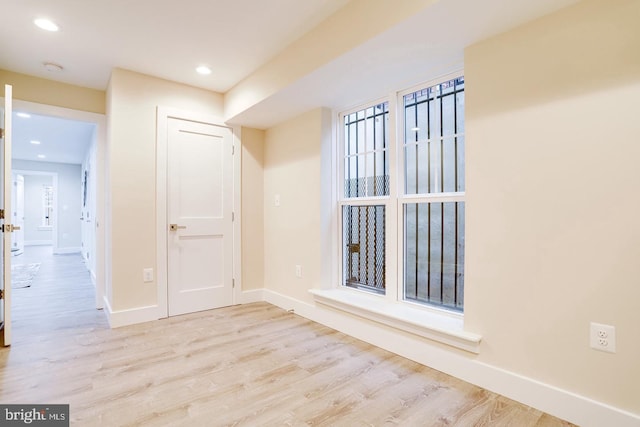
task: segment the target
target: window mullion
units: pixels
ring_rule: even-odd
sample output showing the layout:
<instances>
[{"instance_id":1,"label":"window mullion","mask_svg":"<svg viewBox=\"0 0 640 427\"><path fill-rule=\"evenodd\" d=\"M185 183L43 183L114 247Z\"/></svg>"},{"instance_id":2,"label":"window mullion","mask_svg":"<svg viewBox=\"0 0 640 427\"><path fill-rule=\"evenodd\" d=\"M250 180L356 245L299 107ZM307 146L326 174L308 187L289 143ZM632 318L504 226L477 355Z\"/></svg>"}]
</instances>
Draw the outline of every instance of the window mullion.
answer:
<instances>
[{"instance_id":1,"label":"window mullion","mask_svg":"<svg viewBox=\"0 0 640 427\"><path fill-rule=\"evenodd\" d=\"M398 100L403 99L397 95L393 98L394 124L393 140L394 146L393 152L395 157L393 163L396 170L392 177L395 183L393 187L395 191L393 195L395 202L393 209L395 216L395 223L393 227L395 234L394 239L396 255L395 260L395 288L394 297L396 301L402 301L404 298L404 263L405 251L404 220L404 206L400 201L406 192L406 175L407 167L406 162L407 158L405 142L406 134L405 128L406 124L406 115L403 103Z\"/></svg>"},{"instance_id":2,"label":"window mullion","mask_svg":"<svg viewBox=\"0 0 640 427\"><path fill-rule=\"evenodd\" d=\"M402 170L398 166L397 146L399 146L398 123L397 98L393 95L389 97L388 109L389 125L390 132L386 146L389 154L389 200L387 209L386 226L387 233L385 253L387 254L386 259L387 265L385 270L386 276L386 299L391 302L398 301L399 292L398 271L398 253L399 237L397 228L398 218L397 212L398 184L398 170Z\"/></svg>"}]
</instances>

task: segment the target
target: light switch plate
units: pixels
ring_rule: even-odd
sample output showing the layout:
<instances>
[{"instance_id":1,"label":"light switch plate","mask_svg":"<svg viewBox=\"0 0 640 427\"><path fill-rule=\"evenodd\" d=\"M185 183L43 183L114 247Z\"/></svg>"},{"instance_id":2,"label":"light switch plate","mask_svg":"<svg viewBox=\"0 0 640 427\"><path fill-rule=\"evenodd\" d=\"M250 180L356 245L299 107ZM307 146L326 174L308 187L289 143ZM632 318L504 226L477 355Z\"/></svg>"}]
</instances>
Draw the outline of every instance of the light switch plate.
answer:
<instances>
[{"instance_id":1,"label":"light switch plate","mask_svg":"<svg viewBox=\"0 0 640 427\"><path fill-rule=\"evenodd\" d=\"M153 269L151 268L147 268L143 269L143 282L147 283L149 282L153 282Z\"/></svg>"}]
</instances>

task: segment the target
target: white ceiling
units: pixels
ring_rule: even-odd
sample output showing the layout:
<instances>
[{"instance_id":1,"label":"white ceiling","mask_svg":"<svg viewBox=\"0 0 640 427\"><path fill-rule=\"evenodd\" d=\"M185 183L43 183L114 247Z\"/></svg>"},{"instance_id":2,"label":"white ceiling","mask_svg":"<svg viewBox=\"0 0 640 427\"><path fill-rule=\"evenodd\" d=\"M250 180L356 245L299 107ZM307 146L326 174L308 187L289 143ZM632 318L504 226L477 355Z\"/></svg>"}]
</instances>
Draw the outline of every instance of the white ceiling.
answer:
<instances>
[{"instance_id":1,"label":"white ceiling","mask_svg":"<svg viewBox=\"0 0 640 427\"><path fill-rule=\"evenodd\" d=\"M157 0L59 0L53 1L31 0L0 0L3 19L0 28L0 68L102 90L106 88L112 68L119 67L219 92L225 92L292 42L346 4L348 0ZM46 32L36 27L32 21L39 17L46 17L60 25L60 31L55 33ZM43 62L54 62L65 68L59 73L45 71ZM214 72L208 76L197 75L194 70L200 64L208 65Z\"/></svg>"},{"instance_id":2,"label":"white ceiling","mask_svg":"<svg viewBox=\"0 0 640 427\"><path fill-rule=\"evenodd\" d=\"M225 92L292 42L346 4L348 0L184 0L179 2L164 0L119 0L97 1L59 0L50 3L37 0L0 0L3 22L0 26L0 69L102 90L106 89L112 68L119 67L219 92ZM92 124L32 114L28 119L14 116L13 159L80 164L87 152L93 130ZM58 33L50 33L37 28L32 22L41 16L51 19L61 27ZM197 75L195 68L201 64L209 65L214 72L208 76ZM57 63L65 69L61 72L46 71L44 62ZM31 145L30 140L41 140L41 145ZM38 154L46 155L44 159L38 158Z\"/></svg>"},{"instance_id":3,"label":"white ceiling","mask_svg":"<svg viewBox=\"0 0 640 427\"><path fill-rule=\"evenodd\" d=\"M13 119L12 158L17 159L61 163L82 164L88 151L93 135L95 124L35 114L31 114L28 118L20 117L14 112ZM32 144L31 141L37 141L41 144ZM38 155L44 155L46 158L39 158Z\"/></svg>"},{"instance_id":4,"label":"white ceiling","mask_svg":"<svg viewBox=\"0 0 640 427\"><path fill-rule=\"evenodd\" d=\"M119 67L223 93L257 69L299 37L347 4L350 0L183 0L179 2L164 0L55 0L0 0L4 21L0 28L0 68L88 87L105 90L112 68ZM414 16L322 66L233 118L232 123L261 128L266 128L311 108L322 106L341 108L371 100L463 66L464 47L574 3L579 0L436 0L432 2L425 0L425 8ZM43 31L32 25L35 17L47 17L60 24L61 30L55 34ZM63 72L53 73L45 70L42 63L48 61L64 66ZM200 64L210 65L214 72L208 76L200 76L193 70Z\"/></svg>"}]
</instances>

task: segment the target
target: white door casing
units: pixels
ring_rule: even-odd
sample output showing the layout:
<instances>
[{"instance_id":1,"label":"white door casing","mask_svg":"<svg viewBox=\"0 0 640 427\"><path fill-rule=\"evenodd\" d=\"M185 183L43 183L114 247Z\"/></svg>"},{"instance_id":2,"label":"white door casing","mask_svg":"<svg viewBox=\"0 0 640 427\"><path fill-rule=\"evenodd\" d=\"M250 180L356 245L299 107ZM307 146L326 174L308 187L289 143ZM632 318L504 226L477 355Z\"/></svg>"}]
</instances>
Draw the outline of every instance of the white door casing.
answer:
<instances>
[{"instance_id":1,"label":"white door casing","mask_svg":"<svg viewBox=\"0 0 640 427\"><path fill-rule=\"evenodd\" d=\"M157 230L158 235L157 258L158 318L232 305L236 300L239 265L239 253L240 225L238 220L239 202L239 157L234 148L240 130L224 125L218 118L158 107L157 158ZM180 228L170 229L171 223Z\"/></svg>"},{"instance_id":2,"label":"white door casing","mask_svg":"<svg viewBox=\"0 0 640 427\"><path fill-rule=\"evenodd\" d=\"M0 201L2 205L0 208L4 210L7 219L2 221L3 227L7 227L10 223L12 185L11 162L12 107L12 88L9 84L4 86L4 107L1 113L3 117L0 123L0 128L3 128L2 146L0 150ZM2 263L2 271L0 275L0 288L3 293L3 298L0 302L0 319L2 320L1 341L8 347L11 343L11 236L10 232L4 232L0 231L0 259Z\"/></svg>"}]
</instances>

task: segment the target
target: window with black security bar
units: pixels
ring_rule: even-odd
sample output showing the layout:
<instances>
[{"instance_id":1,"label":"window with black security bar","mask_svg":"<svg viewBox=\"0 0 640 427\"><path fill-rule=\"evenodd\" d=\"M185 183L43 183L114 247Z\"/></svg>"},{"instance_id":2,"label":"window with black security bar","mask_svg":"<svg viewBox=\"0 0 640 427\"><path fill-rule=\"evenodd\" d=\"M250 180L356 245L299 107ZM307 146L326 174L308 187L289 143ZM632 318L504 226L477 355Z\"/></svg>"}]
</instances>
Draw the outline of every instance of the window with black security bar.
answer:
<instances>
[{"instance_id":1,"label":"window with black security bar","mask_svg":"<svg viewBox=\"0 0 640 427\"><path fill-rule=\"evenodd\" d=\"M402 107L404 111L404 194L402 198L404 255L403 269L404 281L404 300L437 305L454 310L462 310L464 303L464 257L465 235L464 175L465 171L464 152L464 77L458 77L402 96Z\"/></svg>"},{"instance_id":2,"label":"window with black security bar","mask_svg":"<svg viewBox=\"0 0 640 427\"><path fill-rule=\"evenodd\" d=\"M385 290L385 237L386 205L376 202L376 198L389 195L389 159L388 146L389 124L389 106L385 102L342 116L344 153L343 160L343 199L341 216L342 220L343 285L350 287L383 294Z\"/></svg>"}]
</instances>

